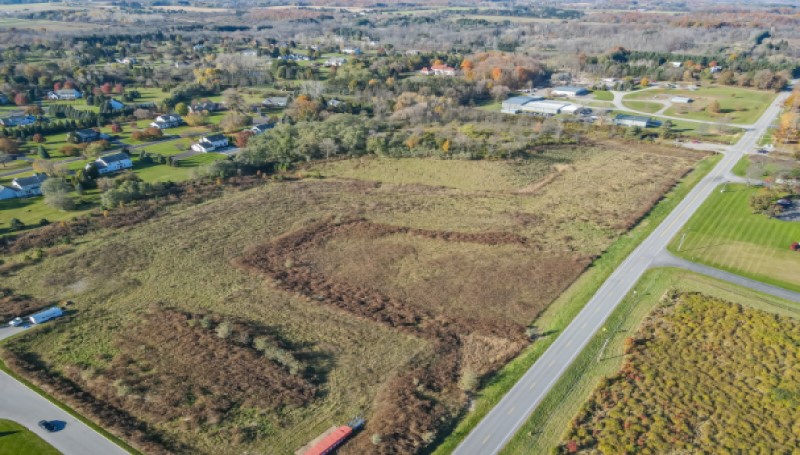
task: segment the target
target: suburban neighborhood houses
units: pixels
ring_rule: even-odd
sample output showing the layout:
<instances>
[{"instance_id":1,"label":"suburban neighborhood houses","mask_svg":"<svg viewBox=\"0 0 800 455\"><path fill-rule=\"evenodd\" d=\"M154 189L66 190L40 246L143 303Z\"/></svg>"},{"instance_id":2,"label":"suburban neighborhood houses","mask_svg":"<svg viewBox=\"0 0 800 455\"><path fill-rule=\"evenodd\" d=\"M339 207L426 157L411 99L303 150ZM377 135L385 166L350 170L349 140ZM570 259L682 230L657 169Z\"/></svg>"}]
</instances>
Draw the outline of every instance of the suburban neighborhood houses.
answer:
<instances>
[{"instance_id":1,"label":"suburban neighborhood houses","mask_svg":"<svg viewBox=\"0 0 800 455\"><path fill-rule=\"evenodd\" d=\"M28 177L20 177L14 178L9 186L0 186L0 199L22 198L42 195L41 185L47 178L46 174L38 173Z\"/></svg>"},{"instance_id":2,"label":"suburban neighborhood houses","mask_svg":"<svg viewBox=\"0 0 800 455\"><path fill-rule=\"evenodd\" d=\"M163 115L159 115L149 126L160 129L166 129L179 127L183 124L183 120L181 116L174 114L167 114Z\"/></svg>"},{"instance_id":3,"label":"suburban neighborhood houses","mask_svg":"<svg viewBox=\"0 0 800 455\"><path fill-rule=\"evenodd\" d=\"M192 145L192 150L205 153L227 148L229 144L227 136L220 134L214 134L216 135L204 136L197 143Z\"/></svg>"},{"instance_id":4,"label":"suburban neighborhood houses","mask_svg":"<svg viewBox=\"0 0 800 455\"><path fill-rule=\"evenodd\" d=\"M100 175L105 175L133 168L133 164L130 156L126 153L121 152L112 154L105 155L98 158L92 163L86 165L87 169L94 167Z\"/></svg>"}]
</instances>

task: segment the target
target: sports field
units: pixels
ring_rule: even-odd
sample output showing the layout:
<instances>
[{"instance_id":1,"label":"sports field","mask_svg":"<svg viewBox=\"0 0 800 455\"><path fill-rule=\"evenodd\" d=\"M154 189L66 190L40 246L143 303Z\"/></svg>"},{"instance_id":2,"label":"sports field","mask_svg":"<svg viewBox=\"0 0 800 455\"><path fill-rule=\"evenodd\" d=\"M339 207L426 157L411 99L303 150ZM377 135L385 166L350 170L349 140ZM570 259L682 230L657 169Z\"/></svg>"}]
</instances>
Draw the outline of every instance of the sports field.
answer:
<instances>
[{"instance_id":1,"label":"sports field","mask_svg":"<svg viewBox=\"0 0 800 455\"><path fill-rule=\"evenodd\" d=\"M765 282L795 290L800 290L800 252L792 252L789 247L794 242L800 241L800 222L781 221L758 214L753 214L749 206L749 197L759 189L742 185L728 184L724 193L715 191L689 221L680 235L675 238L670 245L670 250L683 257ZM685 238L681 248L680 241L685 232Z\"/></svg>"}]
</instances>

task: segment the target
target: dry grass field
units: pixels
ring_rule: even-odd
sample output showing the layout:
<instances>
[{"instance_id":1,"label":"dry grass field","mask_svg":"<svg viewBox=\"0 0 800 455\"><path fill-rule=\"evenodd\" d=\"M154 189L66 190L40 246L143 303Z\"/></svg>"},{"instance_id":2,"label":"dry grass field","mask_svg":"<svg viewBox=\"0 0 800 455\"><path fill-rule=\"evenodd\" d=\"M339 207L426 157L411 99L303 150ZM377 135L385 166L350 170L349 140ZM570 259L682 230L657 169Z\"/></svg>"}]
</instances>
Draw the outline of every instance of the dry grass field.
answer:
<instances>
[{"instance_id":1,"label":"dry grass field","mask_svg":"<svg viewBox=\"0 0 800 455\"><path fill-rule=\"evenodd\" d=\"M73 300L68 318L11 341L2 356L26 377L56 377L67 385L47 389L82 410L92 409L95 420L150 453L171 450L195 453L292 452L335 423L340 425L359 413L367 419L367 429L339 452L343 454L413 452L437 437L437 429L461 413L478 378L497 369L527 344L524 328L609 245L634 224L702 155L695 152L637 144L610 143L544 152L526 162L484 162L371 159L335 162L302 172L324 178L269 182L194 206L182 207L137 226L102 230L77 239L54 256L15 270L3 278L3 286L37 301ZM75 389L99 403L79 405L62 393ZM168 413L151 403L170 403Z\"/></svg>"}]
</instances>

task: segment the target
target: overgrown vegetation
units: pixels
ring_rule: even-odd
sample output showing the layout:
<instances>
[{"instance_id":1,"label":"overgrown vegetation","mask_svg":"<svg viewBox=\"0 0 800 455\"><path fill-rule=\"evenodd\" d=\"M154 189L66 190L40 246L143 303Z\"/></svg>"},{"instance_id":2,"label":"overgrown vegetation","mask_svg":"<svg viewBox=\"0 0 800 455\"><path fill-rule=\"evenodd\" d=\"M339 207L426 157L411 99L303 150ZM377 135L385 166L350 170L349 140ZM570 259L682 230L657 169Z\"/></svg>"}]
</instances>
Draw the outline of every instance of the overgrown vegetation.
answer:
<instances>
[{"instance_id":1,"label":"overgrown vegetation","mask_svg":"<svg viewBox=\"0 0 800 455\"><path fill-rule=\"evenodd\" d=\"M798 355L800 321L793 318L778 316L698 294L682 294L674 300L657 308L635 335L625 340L625 361L619 373L603 381L575 418L559 453L610 453L649 451L656 453L675 450L698 451L729 451L786 452L800 445L800 438L794 429L798 423L796 409L800 401L800 376L785 360Z\"/></svg>"}]
</instances>

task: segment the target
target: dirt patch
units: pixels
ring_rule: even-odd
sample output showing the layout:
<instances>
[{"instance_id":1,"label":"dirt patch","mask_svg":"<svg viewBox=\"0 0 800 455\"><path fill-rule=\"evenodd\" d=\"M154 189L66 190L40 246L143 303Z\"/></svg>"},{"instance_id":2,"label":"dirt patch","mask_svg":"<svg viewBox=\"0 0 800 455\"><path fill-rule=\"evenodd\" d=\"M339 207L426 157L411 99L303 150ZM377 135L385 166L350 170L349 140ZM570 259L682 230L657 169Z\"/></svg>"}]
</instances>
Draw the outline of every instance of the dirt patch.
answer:
<instances>
[{"instance_id":1,"label":"dirt patch","mask_svg":"<svg viewBox=\"0 0 800 455\"><path fill-rule=\"evenodd\" d=\"M515 247L533 255L535 250L524 237L504 232L467 233L419 229L375 223L362 219L352 219L341 221L327 220L279 237L268 244L253 247L243 256L234 260L234 264L253 272L269 276L278 287L338 308L349 313L432 341L433 350L412 360L410 365L386 385L375 401L374 414L370 419L368 434L380 433L383 443L374 447L365 436L360 436L346 449L348 453L410 453L418 450L430 441L443 421L453 417L468 402L464 387L459 388L459 379L466 374L480 376L492 372L515 355L526 343L524 325L509 318L483 317L412 303L413 297L404 296L397 292L387 292L381 280L349 280L339 274L333 273L312 259L315 251L322 250L338 239L366 239L377 241L397 236L439 241L446 245L454 243L499 248ZM586 264L573 258L573 273L576 277ZM366 268L373 270L387 267L365 264ZM351 257L351 261L358 262L360 257Z\"/></svg>"}]
</instances>

